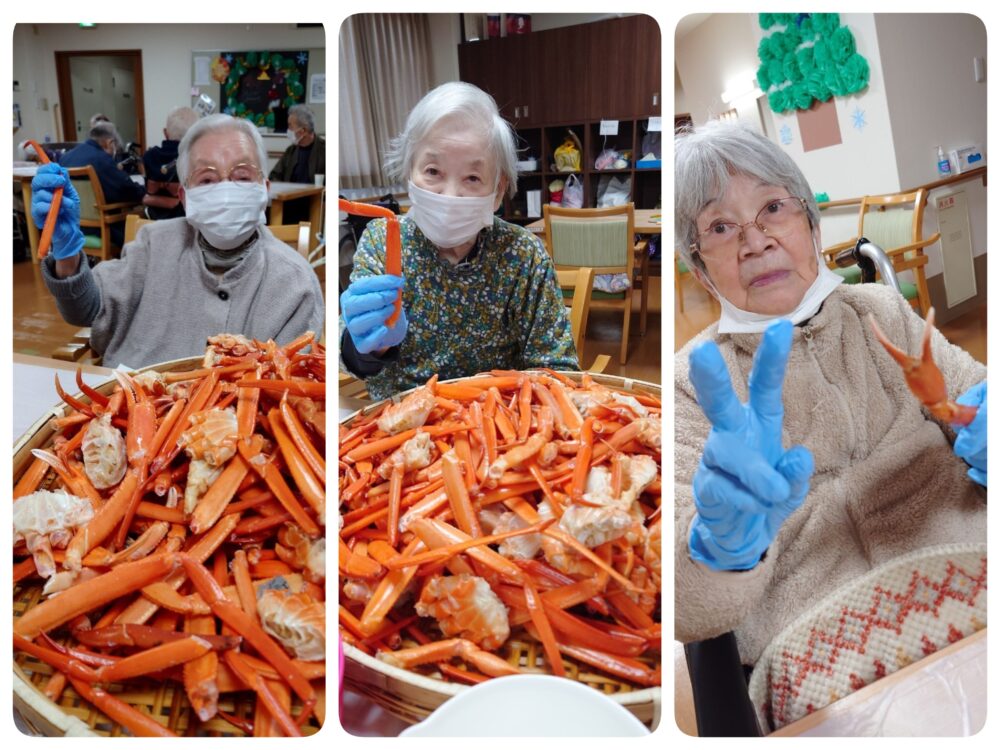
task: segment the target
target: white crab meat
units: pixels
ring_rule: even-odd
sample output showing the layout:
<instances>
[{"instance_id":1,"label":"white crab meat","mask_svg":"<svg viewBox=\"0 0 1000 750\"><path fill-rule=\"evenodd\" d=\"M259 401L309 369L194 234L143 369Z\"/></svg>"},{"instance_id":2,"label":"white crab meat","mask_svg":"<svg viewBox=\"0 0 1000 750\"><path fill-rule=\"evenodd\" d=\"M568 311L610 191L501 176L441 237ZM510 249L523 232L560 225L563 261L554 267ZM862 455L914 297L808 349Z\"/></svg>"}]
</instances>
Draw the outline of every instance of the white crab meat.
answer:
<instances>
[{"instance_id":1,"label":"white crab meat","mask_svg":"<svg viewBox=\"0 0 1000 750\"><path fill-rule=\"evenodd\" d=\"M377 421L378 428L390 435L394 435L409 429L413 429L424 425L430 413L436 405L435 397L429 388L421 386L404 398L400 403L389 406Z\"/></svg>"},{"instance_id":2,"label":"white crab meat","mask_svg":"<svg viewBox=\"0 0 1000 750\"><path fill-rule=\"evenodd\" d=\"M430 434L423 432L419 432L405 442L390 455L388 459L382 462L377 469L378 474L384 479L389 479L395 463L402 462L405 473L426 467L431 464L433 443Z\"/></svg>"},{"instance_id":3,"label":"white crab meat","mask_svg":"<svg viewBox=\"0 0 1000 750\"><path fill-rule=\"evenodd\" d=\"M501 555L510 559L517 559L526 560L535 558L541 547L543 535L535 533L508 538L500 542L498 550ZM492 533L501 533L526 528L529 524L514 512L507 512L502 514Z\"/></svg>"},{"instance_id":4,"label":"white crab meat","mask_svg":"<svg viewBox=\"0 0 1000 750\"><path fill-rule=\"evenodd\" d=\"M472 641L482 648L493 650L502 645L510 635L510 630L507 609L483 578L462 573L456 576L433 576L425 585L415 606L416 613L424 617L435 617L444 636L465 638Z\"/></svg>"},{"instance_id":5,"label":"white crab meat","mask_svg":"<svg viewBox=\"0 0 1000 750\"><path fill-rule=\"evenodd\" d=\"M95 488L104 489L117 485L123 478L127 468L126 448L124 439L120 431L111 424L111 414L106 414L98 419L92 419L86 429L81 445L85 473Z\"/></svg>"},{"instance_id":6,"label":"white crab meat","mask_svg":"<svg viewBox=\"0 0 1000 750\"><path fill-rule=\"evenodd\" d=\"M591 416L598 412L597 406L602 406L613 409L625 406L637 417L645 417L649 414L648 409L633 397L596 385L591 388L583 390L573 390L569 392L570 399L583 416Z\"/></svg>"},{"instance_id":7,"label":"white crab meat","mask_svg":"<svg viewBox=\"0 0 1000 750\"><path fill-rule=\"evenodd\" d=\"M179 441L191 459L185 487L184 502L184 512L189 515L197 505L198 501L218 478L225 463L235 455L238 430L235 410L231 408L213 409L191 416L192 425L182 433Z\"/></svg>"},{"instance_id":8,"label":"white crab meat","mask_svg":"<svg viewBox=\"0 0 1000 750\"><path fill-rule=\"evenodd\" d=\"M259 351L259 347L255 345L253 341L240 334L221 334L208 337L206 350L202 367L212 367L218 364L224 356L233 356L238 357L243 356L253 351Z\"/></svg>"},{"instance_id":9,"label":"white crab meat","mask_svg":"<svg viewBox=\"0 0 1000 750\"><path fill-rule=\"evenodd\" d=\"M286 589L270 588L266 590L258 590L257 609L263 629L278 640L283 646L297 658L305 661L319 661L325 659L325 609L324 604L313 599L305 592L293 593Z\"/></svg>"},{"instance_id":10,"label":"white crab meat","mask_svg":"<svg viewBox=\"0 0 1000 750\"><path fill-rule=\"evenodd\" d=\"M46 579L56 574L56 566L52 554L52 548L65 548L77 529L89 523L94 515L94 510L89 500L64 493L39 490L14 501L12 514L13 526L13 541L14 545L23 540L33 556L38 574Z\"/></svg>"}]
</instances>

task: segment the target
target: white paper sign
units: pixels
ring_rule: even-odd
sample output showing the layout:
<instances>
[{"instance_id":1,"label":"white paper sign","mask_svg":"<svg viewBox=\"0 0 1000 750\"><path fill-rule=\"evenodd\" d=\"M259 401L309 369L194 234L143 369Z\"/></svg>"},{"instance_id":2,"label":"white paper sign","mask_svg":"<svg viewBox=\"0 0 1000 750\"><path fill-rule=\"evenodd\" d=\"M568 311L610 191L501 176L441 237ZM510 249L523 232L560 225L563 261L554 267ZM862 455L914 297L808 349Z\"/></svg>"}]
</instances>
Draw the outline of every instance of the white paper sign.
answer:
<instances>
[{"instance_id":1,"label":"white paper sign","mask_svg":"<svg viewBox=\"0 0 1000 750\"><path fill-rule=\"evenodd\" d=\"M647 131L650 132L657 132L662 131L661 117L650 117L648 122Z\"/></svg>"},{"instance_id":2,"label":"white paper sign","mask_svg":"<svg viewBox=\"0 0 1000 750\"><path fill-rule=\"evenodd\" d=\"M600 130L599 134L603 136L609 135L614 136L618 134L619 126L619 121L615 120L601 120L600 125Z\"/></svg>"},{"instance_id":3,"label":"white paper sign","mask_svg":"<svg viewBox=\"0 0 1000 750\"><path fill-rule=\"evenodd\" d=\"M310 82L308 103L325 103L325 74L314 74L310 76Z\"/></svg>"},{"instance_id":4,"label":"white paper sign","mask_svg":"<svg viewBox=\"0 0 1000 750\"><path fill-rule=\"evenodd\" d=\"M205 56L198 56L194 58L194 86L206 86L211 85L211 57Z\"/></svg>"}]
</instances>

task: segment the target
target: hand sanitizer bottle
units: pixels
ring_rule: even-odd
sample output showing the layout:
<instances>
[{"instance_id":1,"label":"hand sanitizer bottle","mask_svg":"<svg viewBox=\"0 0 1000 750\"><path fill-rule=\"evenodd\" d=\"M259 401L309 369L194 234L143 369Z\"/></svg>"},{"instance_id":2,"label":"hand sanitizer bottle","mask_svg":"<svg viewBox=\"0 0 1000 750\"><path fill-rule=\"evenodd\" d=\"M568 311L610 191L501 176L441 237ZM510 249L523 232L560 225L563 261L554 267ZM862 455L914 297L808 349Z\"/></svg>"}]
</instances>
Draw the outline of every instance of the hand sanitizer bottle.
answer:
<instances>
[{"instance_id":1,"label":"hand sanitizer bottle","mask_svg":"<svg viewBox=\"0 0 1000 750\"><path fill-rule=\"evenodd\" d=\"M952 173L950 162L942 147L938 144L937 149L937 169L940 177L946 177L951 175Z\"/></svg>"}]
</instances>

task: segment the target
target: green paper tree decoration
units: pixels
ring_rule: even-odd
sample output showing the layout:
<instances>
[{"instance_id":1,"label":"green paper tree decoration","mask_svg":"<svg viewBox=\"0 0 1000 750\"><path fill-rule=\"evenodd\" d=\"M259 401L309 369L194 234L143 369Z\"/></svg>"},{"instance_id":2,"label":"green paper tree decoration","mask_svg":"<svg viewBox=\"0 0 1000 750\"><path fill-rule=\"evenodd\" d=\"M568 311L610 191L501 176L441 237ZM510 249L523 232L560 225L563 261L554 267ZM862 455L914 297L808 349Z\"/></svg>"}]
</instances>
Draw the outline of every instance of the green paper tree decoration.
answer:
<instances>
[{"instance_id":1,"label":"green paper tree decoration","mask_svg":"<svg viewBox=\"0 0 1000 750\"><path fill-rule=\"evenodd\" d=\"M807 109L816 101L827 101L833 96L843 96L861 91L868 86L870 70L866 59L858 53L852 31L841 25L838 13L792 14L762 14L758 16L761 28L774 31L760 40L758 48L759 66L757 73L757 82L766 94L772 111L782 113L798 109Z\"/></svg>"}]
</instances>

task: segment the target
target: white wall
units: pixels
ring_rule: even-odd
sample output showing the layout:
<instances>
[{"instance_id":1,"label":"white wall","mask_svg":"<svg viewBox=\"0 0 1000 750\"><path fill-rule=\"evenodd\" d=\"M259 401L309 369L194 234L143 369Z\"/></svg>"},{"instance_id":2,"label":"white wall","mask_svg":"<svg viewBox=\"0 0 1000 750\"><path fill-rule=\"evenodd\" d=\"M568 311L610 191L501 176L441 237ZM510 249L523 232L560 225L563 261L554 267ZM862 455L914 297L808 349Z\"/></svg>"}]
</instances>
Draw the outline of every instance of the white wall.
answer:
<instances>
[{"instance_id":1,"label":"white wall","mask_svg":"<svg viewBox=\"0 0 1000 750\"><path fill-rule=\"evenodd\" d=\"M289 24L101 24L93 29L82 29L73 24L16 24L13 36L13 73L22 90L14 93L14 101L21 104L23 128L13 136L15 145L26 137L42 138L46 133L55 136L52 106L58 99L54 51L142 49L145 114L145 137L147 145L158 144L162 139L162 131L167 115L172 108L189 103L192 80L192 54L193 50L296 49L324 48L326 44L324 28L299 28ZM325 113L318 106L317 130L325 132ZM47 100L48 110L39 109L36 102L41 96Z\"/></svg>"},{"instance_id":2,"label":"white wall","mask_svg":"<svg viewBox=\"0 0 1000 750\"><path fill-rule=\"evenodd\" d=\"M969 14L880 14L875 16L898 168L900 187L904 189L936 180L936 146L941 145L946 149L977 144L987 149L987 84L974 82L973 57L987 57L987 36L982 20ZM934 197L948 190L964 190L968 200L973 253L979 255L987 251L986 218L986 189L977 179L931 193L924 223L925 235L935 232L938 226ZM940 244L928 248L927 276L934 276L942 272Z\"/></svg>"},{"instance_id":3,"label":"white wall","mask_svg":"<svg viewBox=\"0 0 1000 750\"><path fill-rule=\"evenodd\" d=\"M459 67L457 47L461 40L460 21L459 13L436 13L428 15L431 45L431 86L435 87L444 83L459 80Z\"/></svg>"}]
</instances>

